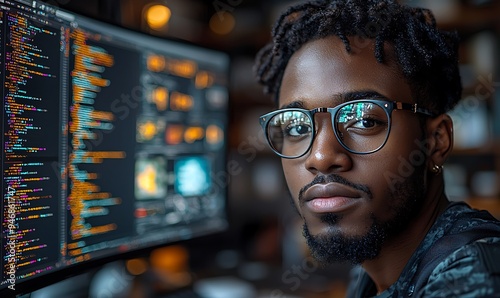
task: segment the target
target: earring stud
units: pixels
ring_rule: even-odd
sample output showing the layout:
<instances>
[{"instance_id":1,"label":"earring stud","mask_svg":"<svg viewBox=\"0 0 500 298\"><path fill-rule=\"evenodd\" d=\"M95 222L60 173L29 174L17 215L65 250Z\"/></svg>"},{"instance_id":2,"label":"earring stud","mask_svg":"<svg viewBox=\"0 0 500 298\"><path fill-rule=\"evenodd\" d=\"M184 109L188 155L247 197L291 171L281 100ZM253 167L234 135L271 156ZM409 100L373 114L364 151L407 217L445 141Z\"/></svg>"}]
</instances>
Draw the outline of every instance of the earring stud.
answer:
<instances>
[{"instance_id":1,"label":"earring stud","mask_svg":"<svg viewBox=\"0 0 500 298\"><path fill-rule=\"evenodd\" d=\"M431 172L437 175L441 173L443 168L444 167L436 164L431 168Z\"/></svg>"}]
</instances>

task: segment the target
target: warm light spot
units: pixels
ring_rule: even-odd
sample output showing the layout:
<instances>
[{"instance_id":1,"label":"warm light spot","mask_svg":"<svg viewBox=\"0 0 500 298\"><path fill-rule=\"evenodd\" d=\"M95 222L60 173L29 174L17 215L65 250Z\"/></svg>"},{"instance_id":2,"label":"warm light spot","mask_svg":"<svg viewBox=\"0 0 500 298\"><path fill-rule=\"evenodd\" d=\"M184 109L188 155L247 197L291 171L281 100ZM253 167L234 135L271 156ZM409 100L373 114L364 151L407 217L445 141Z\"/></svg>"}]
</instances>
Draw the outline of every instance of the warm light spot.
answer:
<instances>
[{"instance_id":1,"label":"warm light spot","mask_svg":"<svg viewBox=\"0 0 500 298\"><path fill-rule=\"evenodd\" d=\"M189 255L187 249L181 246L166 246L168 247L159 248L153 251L150 256L150 260L151 266L155 273L159 275L164 280L168 280L169 285L176 287L182 287L186 286L192 282L192 277L188 270L189 264Z\"/></svg>"},{"instance_id":2,"label":"warm light spot","mask_svg":"<svg viewBox=\"0 0 500 298\"><path fill-rule=\"evenodd\" d=\"M144 208L139 208L135 210L134 214L136 218L143 218L147 217L148 213L147 215L147 210Z\"/></svg>"},{"instance_id":3,"label":"warm light spot","mask_svg":"<svg viewBox=\"0 0 500 298\"><path fill-rule=\"evenodd\" d=\"M168 90L164 87L158 87L152 91L152 101L156 104L157 108L159 111L163 111L167 109L168 97Z\"/></svg>"},{"instance_id":4,"label":"warm light spot","mask_svg":"<svg viewBox=\"0 0 500 298\"><path fill-rule=\"evenodd\" d=\"M195 74L197 70L197 65L194 61L190 60L176 60L172 59L168 61L167 68L172 74L186 78L192 78Z\"/></svg>"},{"instance_id":5,"label":"warm light spot","mask_svg":"<svg viewBox=\"0 0 500 298\"><path fill-rule=\"evenodd\" d=\"M201 71L196 74L195 83L195 85L197 89L204 89L211 86L213 84L214 80L214 79L213 75L205 71Z\"/></svg>"},{"instance_id":6,"label":"warm light spot","mask_svg":"<svg viewBox=\"0 0 500 298\"><path fill-rule=\"evenodd\" d=\"M127 261L126 263L126 267L129 273L136 276L145 273L147 269L148 266L147 261L141 258L136 258L138 259L132 259Z\"/></svg>"},{"instance_id":7,"label":"warm light spot","mask_svg":"<svg viewBox=\"0 0 500 298\"><path fill-rule=\"evenodd\" d=\"M148 55L147 64L148 70L156 72L164 71L165 70L166 60L165 62L165 57L158 55L150 55L149 57Z\"/></svg>"},{"instance_id":8,"label":"warm light spot","mask_svg":"<svg viewBox=\"0 0 500 298\"><path fill-rule=\"evenodd\" d=\"M155 169L150 165L148 165L142 172L137 175L137 184L140 189L145 192L149 194L153 194L156 193L157 189L157 185L156 181L157 177L157 173Z\"/></svg>"},{"instance_id":9,"label":"warm light spot","mask_svg":"<svg viewBox=\"0 0 500 298\"><path fill-rule=\"evenodd\" d=\"M173 92L170 99L171 109L175 111L188 111L193 107L194 103L193 97L189 95L177 92Z\"/></svg>"},{"instance_id":10,"label":"warm light spot","mask_svg":"<svg viewBox=\"0 0 500 298\"><path fill-rule=\"evenodd\" d=\"M157 131L157 126L153 122L149 122L149 121L139 125L138 131L141 139L144 140L148 141L152 139L156 135Z\"/></svg>"},{"instance_id":11,"label":"warm light spot","mask_svg":"<svg viewBox=\"0 0 500 298\"><path fill-rule=\"evenodd\" d=\"M225 35L229 33L234 29L235 25L235 19L233 15L228 12L225 12L222 14L215 13L211 18L209 22L209 26L212 31L217 34L221 35Z\"/></svg>"},{"instance_id":12,"label":"warm light spot","mask_svg":"<svg viewBox=\"0 0 500 298\"><path fill-rule=\"evenodd\" d=\"M210 144L217 144L223 141L224 133L222 129L219 126L215 125L209 125L206 130L206 134L207 142Z\"/></svg>"},{"instance_id":13,"label":"warm light spot","mask_svg":"<svg viewBox=\"0 0 500 298\"><path fill-rule=\"evenodd\" d=\"M198 140L201 140L204 136L204 129L201 127L190 127L185 131L184 136L185 142L190 143L192 143Z\"/></svg>"},{"instance_id":14,"label":"warm light spot","mask_svg":"<svg viewBox=\"0 0 500 298\"><path fill-rule=\"evenodd\" d=\"M157 4L149 7L146 12L146 20L150 28L158 30L159 29L163 28L168 22L171 16L171 12L170 10L167 6L159 4Z\"/></svg>"},{"instance_id":15,"label":"warm light spot","mask_svg":"<svg viewBox=\"0 0 500 298\"><path fill-rule=\"evenodd\" d=\"M184 126L180 125L171 125L167 127L165 131L165 142L170 145L176 145L181 143L183 139Z\"/></svg>"},{"instance_id":16,"label":"warm light spot","mask_svg":"<svg viewBox=\"0 0 500 298\"><path fill-rule=\"evenodd\" d=\"M151 264L154 268L171 273L179 273L187 271L188 261L189 257L188 252L183 246L169 246L156 249L151 252L150 259Z\"/></svg>"}]
</instances>

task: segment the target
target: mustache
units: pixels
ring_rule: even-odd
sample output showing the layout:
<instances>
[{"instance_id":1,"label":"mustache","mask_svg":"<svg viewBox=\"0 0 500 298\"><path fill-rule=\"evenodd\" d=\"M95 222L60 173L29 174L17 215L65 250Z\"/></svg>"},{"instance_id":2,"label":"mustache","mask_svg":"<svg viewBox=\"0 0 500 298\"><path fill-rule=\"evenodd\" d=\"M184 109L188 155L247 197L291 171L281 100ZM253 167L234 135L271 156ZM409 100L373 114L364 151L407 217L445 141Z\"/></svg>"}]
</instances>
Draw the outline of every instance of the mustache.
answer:
<instances>
[{"instance_id":1,"label":"mustache","mask_svg":"<svg viewBox=\"0 0 500 298\"><path fill-rule=\"evenodd\" d=\"M300 189L298 198L301 203L303 200L303 195L305 191L306 191L311 187L317 184L336 183L342 184L349 187L365 193L369 199L372 199L372 194L368 186L361 184L354 183L337 174L330 174L328 175L323 175L317 176L309 183L304 186Z\"/></svg>"}]
</instances>

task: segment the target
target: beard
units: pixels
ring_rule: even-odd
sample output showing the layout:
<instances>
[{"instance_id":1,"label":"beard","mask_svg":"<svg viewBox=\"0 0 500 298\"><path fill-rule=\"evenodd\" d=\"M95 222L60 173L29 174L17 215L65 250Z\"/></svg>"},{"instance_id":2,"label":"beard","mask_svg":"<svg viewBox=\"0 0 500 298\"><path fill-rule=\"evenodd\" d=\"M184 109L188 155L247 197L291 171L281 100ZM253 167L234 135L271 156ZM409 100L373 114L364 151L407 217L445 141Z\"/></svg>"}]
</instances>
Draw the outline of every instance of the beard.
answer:
<instances>
[{"instance_id":1,"label":"beard","mask_svg":"<svg viewBox=\"0 0 500 298\"><path fill-rule=\"evenodd\" d=\"M366 234L359 236L349 236L344 234L336 228L342 217L335 214L326 214L321 218L322 222L328 224L331 228L328 233L316 236L311 234L306 222L304 222L303 229L303 233L312 256L321 264L326 265L336 263L350 263L354 265L363 263L364 261L375 259L379 254L384 243L389 239L393 238L406 229L413 218L420 212L425 192L425 188L422 184L425 176L425 167L416 167L413 175L402 181L394 185L394 190L390 195L389 202L393 202L393 206L389 206L393 216L389 219L384 221L378 218L372 213L370 217L371 223ZM342 183L358 189L365 189L370 198L372 198L371 193L366 186L356 185L352 184L336 174L318 177L310 185L317 183L332 182Z\"/></svg>"}]
</instances>

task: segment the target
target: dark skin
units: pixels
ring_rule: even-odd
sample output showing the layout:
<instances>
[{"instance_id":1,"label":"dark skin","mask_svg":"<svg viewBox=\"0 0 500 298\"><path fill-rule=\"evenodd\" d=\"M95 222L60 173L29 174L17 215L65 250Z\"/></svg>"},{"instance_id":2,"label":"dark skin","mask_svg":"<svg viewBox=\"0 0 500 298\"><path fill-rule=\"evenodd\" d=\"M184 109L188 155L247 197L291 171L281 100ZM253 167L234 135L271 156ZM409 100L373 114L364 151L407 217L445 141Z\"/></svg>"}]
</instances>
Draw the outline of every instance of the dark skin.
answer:
<instances>
[{"instance_id":1,"label":"dark skin","mask_svg":"<svg viewBox=\"0 0 500 298\"><path fill-rule=\"evenodd\" d=\"M313 236L327 235L333 237L340 235L358 237L365 235L373 222L373 215L382 222L390 221L395 215L393 211L400 204L404 204L407 198L395 196L384 173L400 174L401 161L398 157L408 160L413 151L421 150L415 142L424 140L428 147L425 160L421 165L424 169L423 181L416 182L424 188L424 195L417 200L422 208L417 215L407 220L405 230L388 237L375 259L362 261L362 265L375 283L379 292L384 291L397 280L404 267L419 244L440 213L446 208L448 201L444 193L443 177L429 171L435 165L442 165L452 148L452 122L448 115L425 118L423 126L417 115L409 111L393 111L391 131L387 142L381 150L367 155L354 154L345 150L335 138L329 112L315 115L317 133L311 149L305 156L295 159L282 159L282 165L290 192L299 213ZM391 48L387 47L389 61L383 64L375 60L372 41L365 42L362 47L353 47L353 53L347 53L344 44L335 36L307 42L291 58L284 73L279 98L280 108L293 106L308 109L319 107L333 107L347 100L357 99L358 94L378 94L389 100L414 103L411 89L395 62L391 58ZM298 200L300 190L318 175L336 174L352 183L366 186L370 190L371 195L335 182L314 186L315 191L307 191L303 194L307 199ZM321 221L321 216L331 211L341 218L334 224ZM412 175L406 179L417 179Z\"/></svg>"}]
</instances>

